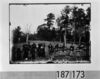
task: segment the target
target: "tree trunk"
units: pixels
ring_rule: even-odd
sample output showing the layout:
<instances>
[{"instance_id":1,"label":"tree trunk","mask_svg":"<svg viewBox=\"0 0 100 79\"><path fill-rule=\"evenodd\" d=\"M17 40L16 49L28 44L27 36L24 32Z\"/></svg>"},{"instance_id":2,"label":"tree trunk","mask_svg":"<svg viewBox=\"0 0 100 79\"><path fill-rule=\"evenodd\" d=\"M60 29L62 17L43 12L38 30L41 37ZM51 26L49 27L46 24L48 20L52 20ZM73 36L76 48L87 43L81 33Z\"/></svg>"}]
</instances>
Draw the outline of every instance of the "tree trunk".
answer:
<instances>
[{"instance_id":1,"label":"tree trunk","mask_svg":"<svg viewBox=\"0 0 100 79\"><path fill-rule=\"evenodd\" d=\"M73 23L74 31L74 41L73 41L75 44L75 41L76 37L75 39L76 34L76 30L75 23Z\"/></svg>"},{"instance_id":2,"label":"tree trunk","mask_svg":"<svg viewBox=\"0 0 100 79\"><path fill-rule=\"evenodd\" d=\"M81 43L81 34L79 37L79 46Z\"/></svg>"},{"instance_id":3,"label":"tree trunk","mask_svg":"<svg viewBox=\"0 0 100 79\"><path fill-rule=\"evenodd\" d=\"M67 47L66 35L66 30L65 28L64 39L64 46Z\"/></svg>"},{"instance_id":4,"label":"tree trunk","mask_svg":"<svg viewBox=\"0 0 100 79\"><path fill-rule=\"evenodd\" d=\"M29 34L27 34L26 41L27 44L28 42Z\"/></svg>"}]
</instances>

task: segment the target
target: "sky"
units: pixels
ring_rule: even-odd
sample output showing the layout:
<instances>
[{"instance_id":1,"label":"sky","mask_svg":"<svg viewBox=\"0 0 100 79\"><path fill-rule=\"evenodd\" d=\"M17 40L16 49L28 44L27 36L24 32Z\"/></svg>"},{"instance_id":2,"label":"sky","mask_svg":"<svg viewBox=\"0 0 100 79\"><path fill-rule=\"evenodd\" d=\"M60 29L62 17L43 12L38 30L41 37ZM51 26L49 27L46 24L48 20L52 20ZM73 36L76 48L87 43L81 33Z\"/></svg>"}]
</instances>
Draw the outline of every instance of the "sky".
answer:
<instances>
[{"instance_id":1,"label":"sky","mask_svg":"<svg viewBox=\"0 0 100 79\"><path fill-rule=\"evenodd\" d=\"M43 20L46 19L47 14L51 13L55 14L55 18L59 17L61 14L62 9L64 9L64 7L68 5L72 7L73 6L77 6L84 9L88 9L86 8L90 6L90 4L78 5L80 4L58 4L46 5L40 4L42 5L36 5L32 4L34 5L11 5L10 8L10 20L11 24L10 29L11 31L17 27L18 26L20 26L22 31L26 33L27 32L29 31L31 33L35 33L38 26L46 22ZM54 24L54 27L57 27L56 21Z\"/></svg>"}]
</instances>

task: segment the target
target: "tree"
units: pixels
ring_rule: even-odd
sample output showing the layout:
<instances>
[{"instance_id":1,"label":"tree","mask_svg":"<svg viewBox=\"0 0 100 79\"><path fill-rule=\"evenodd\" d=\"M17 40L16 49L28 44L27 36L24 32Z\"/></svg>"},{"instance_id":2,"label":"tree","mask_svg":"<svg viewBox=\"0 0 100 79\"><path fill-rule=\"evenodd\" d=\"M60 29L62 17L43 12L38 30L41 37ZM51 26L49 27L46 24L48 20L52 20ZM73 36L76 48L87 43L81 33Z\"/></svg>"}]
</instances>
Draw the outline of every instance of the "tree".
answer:
<instances>
[{"instance_id":1,"label":"tree","mask_svg":"<svg viewBox=\"0 0 100 79\"><path fill-rule=\"evenodd\" d=\"M20 42L21 34L21 30L20 26L16 26L18 27L14 29L13 32L13 43L15 44Z\"/></svg>"},{"instance_id":2,"label":"tree","mask_svg":"<svg viewBox=\"0 0 100 79\"><path fill-rule=\"evenodd\" d=\"M90 27L91 15L91 8L89 6L86 11L88 12L86 14L85 25L86 23L85 30L84 34L85 32L85 42L88 43L89 43L90 39Z\"/></svg>"},{"instance_id":3,"label":"tree","mask_svg":"<svg viewBox=\"0 0 100 79\"><path fill-rule=\"evenodd\" d=\"M48 17L44 20L47 21L47 25L49 29L50 29L54 22L53 20L55 19L55 15L52 13L50 13L46 16Z\"/></svg>"},{"instance_id":4,"label":"tree","mask_svg":"<svg viewBox=\"0 0 100 79\"><path fill-rule=\"evenodd\" d=\"M79 44L80 44L82 33L84 29L85 23L85 14L84 9L76 7L74 7L73 10L72 16L73 16L72 20L73 26L75 30L74 31L74 44L76 40L76 31L80 33L77 33L79 37Z\"/></svg>"},{"instance_id":5,"label":"tree","mask_svg":"<svg viewBox=\"0 0 100 79\"><path fill-rule=\"evenodd\" d=\"M50 13L48 14L46 19L43 19L48 23L44 23L38 26L37 30L37 34L40 39L45 40L51 41L53 38L53 36L55 36L55 34L53 35L52 33L56 33L53 31L55 31L54 27L53 27L52 27L53 25L55 17L56 16L52 13ZM51 26L52 28L51 30Z\"/></svg>"},{"instance_id":6,"label":"tree","mask_svg":"<svg viewBox=\"0 0 100 79\"><path fill-rule=\"evenodd\" d=\"M91 16L91 8L89 6L86 11L87 11L86 18L86 23L89 27L90 26Z\"/></svg>"},{"instance_id":7,"label":"tree","mask_svg":"<svg viewBox=\"0 0 100 79\"><path fill-rule=\"evenodd\" d=\"M55 37L55 28L51 29L48 28L46 24L41 24L43 25L39 25L37 29L37 34L39 39L43 40L52 41Z\"/></svg>"},{"instance_id":8,"label":"tree","mask_svg":"<svg viewBox=\"0 0 100 79\"><path fill-rule=\"evenodd\" d=\"M30 31L31 24L29 27L28 23L25 30L26 32L26 43L30 42L29 41L29 37Z\"/></svg>"},{"instance_id":9,"label":"tree","mask_svg":"<svg viewBox=\"0 0 100 79\"><path fill-rule=\"evenodd\" d=\"M82 8L75 7L75 6L72 8L68 6L66 6L61 12L61 16L57 18L56 23L57 21L57 24L60 29L60 31L64 31L64 35L63 33L64 37L64 43L66 47L66 35L67 37L68 35L67 39L69 39L68 36L69 38L68 33L66 32L71 31L71 35L73 36L74 41L72 42L76 43L74 42L78 40L80 45L82 36L85 36L83 35L84 33L83 32L85 31L87 27L90 28L90 20L91 20L90 16L91 12L90 14L91 11L89 6L89 8L87 8L87 12L85 14L85 10Z\"/></svg>"},{"instance_id":10,"label":"tree","mask_svg":"<svg viewBox=\"0 0 100 79\"><path fill-rule=\"evenodd\" d=\"M57 18L57 21L56 19L58 26L59 26L61 31L64 31L64 42L65 48L67 46L66 41L67 43L66 39L67 31L69 27L68 26L70 23L70 19L69 15L71 11L71 8L68 6L66 6L61 12L61 16Z\"/></svg>"},{"instance_id":11,"label":"tree","mask_svg":"<svg viewBox=\"0 0 100 79\"><path fill-rule=\"evenodd\" d=\"M90 25L90 8L87 9L87 13L85 13L84 9L76 7L74 7L73 10L72 14L73 18L72 19L72 23L74 27L75 30L74 31L75 33L74 34L76 34L76 30L78 33L77 33L79 37L79 45L81 43L81 39L83 35L85 30L86 30L86 27ZM75 35L74 36L74 43L76 39L75 40L76 35Z\"/></svg>"}]
</instances>

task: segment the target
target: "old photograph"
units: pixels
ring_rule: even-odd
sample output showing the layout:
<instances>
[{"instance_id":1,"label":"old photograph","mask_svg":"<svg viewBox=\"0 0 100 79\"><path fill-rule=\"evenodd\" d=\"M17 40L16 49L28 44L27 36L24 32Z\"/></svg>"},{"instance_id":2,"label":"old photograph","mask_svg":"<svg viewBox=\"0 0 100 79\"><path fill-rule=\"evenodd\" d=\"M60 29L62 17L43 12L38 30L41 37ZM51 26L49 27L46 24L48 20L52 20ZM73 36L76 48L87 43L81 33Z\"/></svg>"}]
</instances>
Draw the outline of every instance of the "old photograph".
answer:
<instances>
[{"instance_id":1,"label":"old photograph","mask_svg":"<svg viewBox=\"0 0 100 79\"><path fill-rule=\"evenodd\" d=\"M9 63L12 64L66 64L85 63L91 63L91 3L9 3Z\"/></svg>"}]
</instances>

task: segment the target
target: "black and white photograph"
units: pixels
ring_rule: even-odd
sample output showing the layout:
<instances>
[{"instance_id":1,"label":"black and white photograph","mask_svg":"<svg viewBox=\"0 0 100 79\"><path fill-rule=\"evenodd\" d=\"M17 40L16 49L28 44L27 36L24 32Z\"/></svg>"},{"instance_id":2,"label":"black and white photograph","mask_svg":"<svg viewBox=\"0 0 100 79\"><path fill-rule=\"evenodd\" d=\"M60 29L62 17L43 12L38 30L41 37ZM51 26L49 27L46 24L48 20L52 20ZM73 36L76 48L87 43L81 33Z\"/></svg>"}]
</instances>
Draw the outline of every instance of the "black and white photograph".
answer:
<instances>
[{"instance_id":1,"label":"black and white photograph","mask_svg":"<svg viewBox=\"0 0 100 79\"><path fill-rule=\"evenodd\" d=\"M91 3L9 3L9 63L12 64L68 64L85 63L91 63L91 18ZM26 78L23 77L23 79L29 79L28 77ZM12 78L15 79L19 79L17 78ZM4 79L6 78L1 78Z\"/></svg>"},{"instance_id":2,"label":"black and white photograph","mask_svg":"<svg viewBox=\"0 0 100 79\"><path fill-rule=\"evenodd\" d=\"M23 71L24 72L19 72L13 71L15 72L0 72L0 79L100 79L100 71L59 71L61 72L57 71L58 72L54 71L43 71L33 72L35 71L31 72L27 72ZM62 78L59 78L60 77Z\"/></svg>"}]
</instances>

